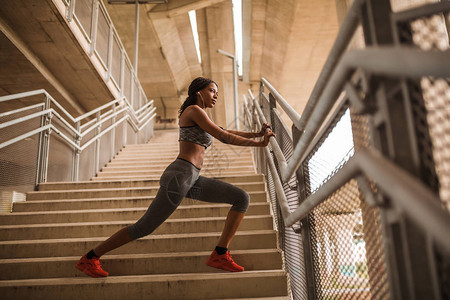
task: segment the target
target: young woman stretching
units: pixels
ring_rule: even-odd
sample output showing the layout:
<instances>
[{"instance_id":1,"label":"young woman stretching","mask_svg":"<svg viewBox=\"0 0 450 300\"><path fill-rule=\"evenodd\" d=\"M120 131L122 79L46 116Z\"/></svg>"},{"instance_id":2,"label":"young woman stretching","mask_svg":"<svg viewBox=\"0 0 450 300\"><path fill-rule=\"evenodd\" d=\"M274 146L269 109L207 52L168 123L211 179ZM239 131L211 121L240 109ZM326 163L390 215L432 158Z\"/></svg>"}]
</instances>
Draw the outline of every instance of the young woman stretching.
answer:
<instances>
[{"instance_id":1,"label":"young woman stretching","mask_svg":"<svg viewBox=\"0 0 450 300\"><path fill-rule=\"evenodd\" d=\"M198 175L203 163L205 149L212 144L212 136L224 143L242 146L249 146L262 147L267 146L270 136L274 135L268 124L264 124L260 132L256 133L225 130L213 123L207 115L205 109L214 107L218 96L218 85L208 78L198 77L189 86L188 97L182 105L179 112L179 124L180 128L179 143L179 154L176 160L167 167L160 179L160 188L145 215L134 224L120 230L83 256L75 267L92 277L105 277L109 274L101 268L99 258L104 254L129 242L150 234L168 218L180 204L184 197L215 203L228 203L232 205L226 219L223 231L215 249L205 263L209 266L233 272L242 272L244 268L236 264L232 259L228 249L230 243L243 219L249 204L249 195L243 190L228 183ZM259 141L250 139L264 136L263 140Z\"/></svg>"}]
</instances>

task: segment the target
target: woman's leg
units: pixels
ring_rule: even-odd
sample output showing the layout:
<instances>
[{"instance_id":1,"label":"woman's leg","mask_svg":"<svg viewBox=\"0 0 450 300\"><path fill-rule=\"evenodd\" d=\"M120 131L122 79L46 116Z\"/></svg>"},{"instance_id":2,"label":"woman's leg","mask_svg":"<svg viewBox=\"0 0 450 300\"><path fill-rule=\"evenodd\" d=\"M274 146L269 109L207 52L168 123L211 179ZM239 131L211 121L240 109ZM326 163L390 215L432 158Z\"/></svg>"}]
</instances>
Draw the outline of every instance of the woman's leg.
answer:
<instances>
[{"instance_id":1,"label":"woman's leg","mask_svg":"<svg viewBox=\"0 0 450 300\"><path fill-rule=\"evenodd\" d=\"M243 190L231 184L222 181L201 176L199 178L187 194L187 197L203 201L215 203L227 203L232 205L227 217L223 231L218 243L219 246L227 249L244 217L249 205L249 195Z\"/></svg>"},{"instance_id":2,"label":"woman's leg","mask_svg":"<svg viewBox=\"0 0 450 300\"><path fill-rule=\"evenodd\" d=\"M236 264L229 253L228 248L234 236L244 217L249 204L249 196L244 190L225 182L200 176L195 184L188 193L187 197L203 201L217 203L230 203L232 206L227 216L223 230L216 247L207 261L207 265L233 272L239 272L244 270L244 268Z\"/></svg>"},{"instance_id":3,"label":"woman's leg","mask_svg":"<svg viewBox=\"0 0 450 300\"><path fill-rule=\"evenodd\" d=\"M245 213L230 209L229 213L228 213L222 233L218 243L217 242L217 246L225 248L229 248L230 243L233 238L245 215Z\"/></svg>"},{"instance_id":4,"label":"woman's leg","mask_svg":"<svg viewBox=\"0 0 450 300\"><path fill-rule=\"evenodd\" d=\"M80 259L76 266L80 270L93 277L101 277L108 276L108 273L101 268L98 258L106 253L119 247L131 241L147 235L151 233L163 223L173 212L178 206L197 179L199 170L192 166L193 165L183 161L176 160L167 168L161 177L160 182L160 187L155 198L144 215L134 224L118 231L105 241L101 243Z\"/></svg>"},{"instance_id":5,"label":"woman's leg","mask_svg":"<svg viewBox=\"0 0 450 300\"><path fill-rule=\"evenodd\" d=\"M96 247L93 250L96 256L99 257L110 251L111 251L133 240L130 236L128 231L128 227L125 227L118 231L105 241L101 243Z\"/></svg>"}]
</instances>

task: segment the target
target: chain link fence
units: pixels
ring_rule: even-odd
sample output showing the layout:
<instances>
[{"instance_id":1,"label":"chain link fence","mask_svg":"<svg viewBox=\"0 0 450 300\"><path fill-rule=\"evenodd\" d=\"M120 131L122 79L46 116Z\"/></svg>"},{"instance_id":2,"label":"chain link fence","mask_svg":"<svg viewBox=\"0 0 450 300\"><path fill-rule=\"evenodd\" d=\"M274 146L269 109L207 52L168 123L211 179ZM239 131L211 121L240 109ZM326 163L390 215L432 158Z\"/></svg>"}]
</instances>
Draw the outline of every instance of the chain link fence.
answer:
<instances>
[{"instance_id":1,"label":"chain link fence","mask_svg":"<svg viewBox=\"0 0 450 300\"><path fill-rule=\"evenodd\" d=\"M382 241L381 223L378 208L373 208L368 205L359 189L357 181L352 179L343 186L326 200L319 205L309 214L314 275L315 290L318 299L389 299L389 292L386 268L386 261ZM355 152L355 145L368 145L367 125L364 119L354 113L350 114L350 109L344 104L320 141L311 152L303 164L305 191L306 197L312 194L335 174ZM356 136L357 142L352 138Z\"/></svg>"},{"instance_id":2,"label":"chain link fence","mask_svg":"<svg viewBox=\"0 0 450 300\"><path fill-rule=\"evenodd\" d=\"M450 211L450 78L441 78L425 77L420 80L410 84L416 86L412 95L416 121L416 130L420 136L422 160L428 177L428 184L434 189L438 190L441 198L443 207ZM449 48L449 37L448 26L450 23L450 12L440 12L433 14L397 22L398 34L398 39L400 44L412 45L426 51L447 51Z\"/></svg>"},{"instance_id":3,"label":"chain link fence","mask_svg":"<svg viewBox=\"0 0 450 300\"><path fill-rule=\"evenodd\" d=\"M419 80L408 82L411 92L411 100L414 117L415 130L418 137L419 152L422 170L422 179L430 188L438 193L443 209L450 211L450 78L423 77ZM429 14L420 14L412 18L398 20L396 24L398 33L397 40L400 45L413 46L425 51L449 51L449 34L450 14L448 10ZM450 297L450 256L438 246L434 245L434 252L435 266L438 276L441 298L446 299Z\"/></svg>"}]
</instances>

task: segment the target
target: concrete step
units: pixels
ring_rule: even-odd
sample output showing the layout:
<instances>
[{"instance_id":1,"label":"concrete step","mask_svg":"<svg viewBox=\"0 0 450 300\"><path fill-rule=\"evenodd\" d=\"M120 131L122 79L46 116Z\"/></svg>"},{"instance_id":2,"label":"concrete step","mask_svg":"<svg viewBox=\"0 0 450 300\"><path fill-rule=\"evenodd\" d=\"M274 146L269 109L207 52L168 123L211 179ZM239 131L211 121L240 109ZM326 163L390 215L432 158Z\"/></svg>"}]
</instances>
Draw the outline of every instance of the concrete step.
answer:
<instances>
[{"instance_id":1,"label":"concrete step","mask_svg":"<svg viewBox=\"0 0 450 300\"><path fill-rule=\"evenodd\" d=\"M138 166L132 166L127 165L123 166L107 166L103 167L100 174L105 174L112 173L116 174L119 173L124 174L131 173L139 175L140 174L146 175L161 174L163 173L167 166ZM242 171L255 171L253 164L237 164L233 165L218 165L203 167L201 172L214 172L219 170L228 172L232 171L238 174Z\"/></svg>"},{"instance_id":2,"label":"concrete step","mask_svg":"<svg viewBox=\"0 0 450 300\"><path fill-rule=\"evenodd\" d=\"M143 161L147 160L150 161L168 160L172 161L175 160L178 155L178 152L173 154L169 153L163 153L159 152L154 154L150 153L120 153L115 156L114 160L120 161L125 160L133 160L140 159ZM238 154L230 152L222 152L220 153L216 153L208 155L205 154L204 161L205 163L217 160L222 161L232 160L235 158L239 158L242 160L246 160L252 162L253 158L252 153L240 153Z\"/></svg>"},{"instance_id":3,"label":"concrete step","mask_svg":"<svg viewBox=\"0 0 450 300\"><path fill-rule=\"evenodd\" d=\"M121 180L120 179L109 181L88 181L68 182L46 183L41 183L39 186L39 191L60 190L86 189L93 188L114 188L137 187L159 186L159 177L155 177L144 181L142 180L131 180L133 179ZM246 175L224 176L214 178L222 181L235 184L235 183L254 182L263 182L265 177L261 174L254 174L252 175Z\"/></svg>"},{"instance_id":4,"label":"concrete step","mask_svg":"<svg viewBox=\"0 0 450 300\"><path fill-rule=\"evenodd\" d=\"M156 175L139 175L141 176L134 175L129 175L113 174L113 176L109 176L103 175L100 177L94 177L90 180L94 181L101 180L101 181L112 180L119 180L117 179L126 180L146 180L150 178L155 178L155 177L159 178L162 174L160 173ZM237 173L233 171L233 172L217 170L218 171L210 172L201 172L200 175L203 176L213 178L211 177L229 176L234 174ZM241 171L240 174L243 175L254 175L257 173L254 171Z\"/></svg>"},{"instance_id":5,"label":"concrete step","mask_svg":"<svg viewBox=\"0 0 450 300\"><path fill-rule=\"evenodd\" d=\"M163 149L160 148L138 149L129 149L125 148L120 151L119 155L135 154L138 155L160 155L164 152L164 155L178 155L179 151L179 147L175 148ZM251 155L252 153L250 149L242 148L216 148L218 147L212 149L210 148L205 151L205 156L208 156L222 154L224 153L228 155Z\"/></svg>"},{"instance_id":6,"label":"concrete step","mask_svg":"<svg viewBox=\"0 0 450 300\"><path fill-rule=\"evenodd\" d=\"M4 241L13 240L26 240L47 239L70 238L95 237L108 236L113 234L117 231L136 222L136 220L127 220L123 221L108 221L69 223L61 223L17 225L0 225L0 240ZM217 232L223 229L226 217L205 217L202 218L168 219L156 229L155 234L195 233L206 232ZM273 221L271 215L264 215L260 216L246 216L240 225L239 230L249 231L250 230L268 230L273 229Z\"/></svg>"},{"instance_id":7,"label":"concrete step","mask_svg":"<svg viewBox=\"0 0 450 300\"><path fill-rule=\"evenodd\" d=\"M118 164L126 164L141 163L147 164L153 162L156 164L167 167L171 163L176 160L176 156L167 158L162 157L154 158L128 157L121 158L118 156L111 161L107 163L108 166ZM252 164L252 159L245 157L219 157L217 158L205 159L203 164L207 164L211 165L215 163L235 163Z\"/></svg>"},{"instance_id":8,"label":"concrete step","mask_svg":"<svg viewBox=\"0 0 450 300\"><path fill-rule=\"evenodd\" d=\"M179 148L179 144L178 142L170 143L164 144L166 143L155 143L151 142L147 144L144 144L125 145L123 149L127 150L146 149L156 149L154 148L163 149L177 149ZM216 141L213 140L213 144L206 150L209 151L216 148L219 149L239 149L250 150L250 148L246 147L232 145L230 144L226 144Z\"/></svg>"},{"instance_id":9,"label":"concrete step","mask_svg":"<svg viewBox=\"0 0 450 300\"><path fill-rule=\"evenodd\" d=\"M130 197L155 196L159 188L158 186L151 186L149 187L129 187L125 188L103 189L88 189L51 191L39 191L27 193L27 201L57 199L77 199L103 197L101 198L110 197ZM248 182L244 183L236 183L234 185L243 189L248 192L255 191L264 191L265 187L264 183L260 182Z\"/></svg>"},{"instance_id":10,"label":"concrete step","mask_svg":"<svg viewBox=\"0 0 450 300\"><path fill-rule=\"evenodd\" d=\"M109 235L102 237L75 238L28 240L0 241L0 259L25 258L79 256L88 251L109 237ZM152 234L127 244L112 251L108 254L112 255L121 254L135 254L187 252L210 251L214 248L222 232L210 232L208 233L166 234ZM238 231L232 242L231 251L257 249L272 249L277 247L276 231L272 230L253 230L251 231Z\"/></svg>"},{"instance_id":11,"label":"concrete step","mask_svg":"<svg viewBox=\"0 0 450 300\"><path fill-rule=\"evenodd\" d=\"M130 208L106 209L67 210L62 211L26 212L17 212L5 214L0 214L0 225L38 224L78 222L113 221L138 220L146 211L149 207L132 207ZM228 204L202 204L198 205L180 205L170 217L172 219L206 217L222 217L226 216L230 208ZM270 214L270 210L269 203L260 202L262 203L251 203L245 216L260 215L266 215Z\"/></svg>"},{"instance_id":12,"label":"concrete step","mask_svg":"<svg viewBox=\"0 0 450 300\"><path fill-rule=\"evenodd\" d=\"M44 200L38 200L19 202L15 202L13 205L14 212L48 211L69 210L105 209L103 208L107 207L111 209L118 208L143 207L148 207L154 198L154 194L153 196L127 197L116 197L94 198L70 199L66 199L58 200L54 199ZM253 203L267 202L267 195L265 191L258 191L254 192L248 192L250 196L250 202ZM178 209L184 205L202 205L206 202L191 199L189 198L185 198L182 203L182 204Z\"/></svg>"},{"instance_id":13,"label":"concrete step","mask_svg":"<svg viewBox=\"0 0 450 300\"><path fill-rule=\"evenodd\" d=\"M127 168L129 169L121 168L116 168L104 167L101 172L96 175L100 178L105 177L115 177L140 176L154 176L161 175L165 169L161 168L162 169L155 168L149 169L145 169ZM203 174L235 174L237 173L246 174L255 174L255 170L253 166L249 165L245 166L235 166L220 168L210 168L202 169L201 175L207 176ZM207 177L212 177L211 175Z\"/></svg>"},{"instance_id":14,"label":"concrete step","mask_svg":"<svg viewBox=\"0 0 450 300\"><path fill-rule=\"evenodd\" d=\"M125 299L129 300L140 299L179 300L188 299L232 298L237 294L241 297L287 296L287 280L285 272L281 270L263 270L237 273L212 273L184 274L117 276L112 276L105 278L63 278L0 281L0 292L5 299L32 299L36 300L67 299L98 299L100 289L103 299Z\"/></svg>"},{"instance_id":15,"label":"concrete step","mask_svg":"<svg viewBox=\"0 0 450 300\"><path fill-rule=\"evenodd\" d=\"M152 169L152 168L165 170L172 161L152 163L145 161L138 161L140 160L135 161L119 162L114 160L110 163L106 164L103 168L116 167L130 167L139 168ZM217 161L212 161L207 164L205 162L201 170L211 168L223 168L243 165L248 166L253 166L253 163L245 160L241 161L237 160L215 160ZM237 173L233 175L241 175Z\"/></svg>"},{"instance_id":16,"label":"concrete step","mask_svg":"<svg viewBox=\"0 0 450 300\"><path fill-rule=\"evenodd\" d=\"M153 162L158 165L162 165L167 166L177 158L175 157L168 158L164 158L159 157L158 159L146 159L131 157L125 160L118 160L119 155L115 157L112 161L108 163L108 165L113 164L135 164L139 163L148 164ZM218 162L225 162L232 163L237 162L242 163L251 162L252 160L246 157L242 158L238 156L229 157L221 156L216 157L205 157L204 164L212 164Z\"/></svg>"},{"instance_id":17,"label":"concrete step","mask_svg":"<svg viewBox=\"0 0 450 300\"><path fill-rule=\"evenodd\" d=\"M211 252L212 251L200 251L198 252L173 253L134 254L126 255L108 255L102 256L101 261L103 267L113 276L145 275L156 274L202 273L212 273L223 272L209 267L205 263ZM85 277L86 275L74 268L81 255L79 256L11 259L4 259L0 260L0 280L7 280L41 278L54 278ZM245 267L246 271L260 270L281 269L282 265L281 252L276 249L257 249L253 250L241 250L233 251L232 256L235 261Z\"/></svg>"}]
</instances>

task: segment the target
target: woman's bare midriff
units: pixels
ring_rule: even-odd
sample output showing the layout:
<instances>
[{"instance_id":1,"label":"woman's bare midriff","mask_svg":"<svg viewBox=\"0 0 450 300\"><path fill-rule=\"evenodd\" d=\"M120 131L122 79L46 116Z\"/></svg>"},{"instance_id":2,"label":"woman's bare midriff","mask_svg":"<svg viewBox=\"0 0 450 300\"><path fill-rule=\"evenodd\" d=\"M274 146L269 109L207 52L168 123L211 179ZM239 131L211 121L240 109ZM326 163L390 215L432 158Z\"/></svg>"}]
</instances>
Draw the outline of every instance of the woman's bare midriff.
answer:
<instances>
[{"instance_id":1,"label":"woman's bare midriff","mask_svg":"<svg viewBox=\"0 0 450 300\"><path fill-rule=\"evenodd\" d=\"M181 158L190 162L200 169L202 168L205 150L205 147L198 144L193 143L189 142L181 141L179 143L179 153L178 158Z\"/></svg>"}]
</instances>

